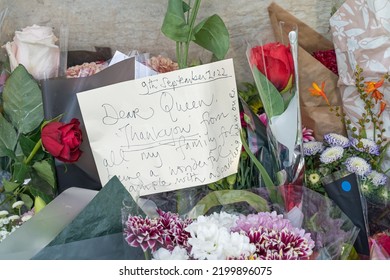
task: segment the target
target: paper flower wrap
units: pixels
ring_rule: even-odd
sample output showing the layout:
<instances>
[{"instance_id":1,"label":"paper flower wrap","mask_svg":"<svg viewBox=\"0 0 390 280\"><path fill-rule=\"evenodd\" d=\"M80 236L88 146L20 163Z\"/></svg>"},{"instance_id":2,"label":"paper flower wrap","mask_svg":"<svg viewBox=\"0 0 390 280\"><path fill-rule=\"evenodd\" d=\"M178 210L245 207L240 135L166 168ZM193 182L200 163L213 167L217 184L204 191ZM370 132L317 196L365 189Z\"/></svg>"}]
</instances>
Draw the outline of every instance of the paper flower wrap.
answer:
<instances>
[{"instance_id":1,"label":"paper flower wrap","mask_svg":"<svg viewBox=\"0 0 390 280\"><path fill-rule=\"evenodd\" d=\"M337 59L339 78L338 84L342 95L344 111L353 124L358 127L358 121L366 111L364 102L360 99L359 94L355 85L355 78L354 73L358 65L363 71L362 75L368 80L379 81L382 76L390 70L390 58L389 54L390 42L389 38L390 24L390 5L389 1L383 0L346 0L330 19L330 23ZM385 137L390 137L390 111L387 105L381 116L384 123ZM381 90L383 94L383 102L388 105L390 102L389 88L386 80ZM376 137L372 123L368 123L366 126L367 137L373 139ZM389 150L387 150L383 164L383 171L390 167L389 157L390 158ZM374 105L377 107L381 106L379 101Z\"/></svg>"}]
</instances>

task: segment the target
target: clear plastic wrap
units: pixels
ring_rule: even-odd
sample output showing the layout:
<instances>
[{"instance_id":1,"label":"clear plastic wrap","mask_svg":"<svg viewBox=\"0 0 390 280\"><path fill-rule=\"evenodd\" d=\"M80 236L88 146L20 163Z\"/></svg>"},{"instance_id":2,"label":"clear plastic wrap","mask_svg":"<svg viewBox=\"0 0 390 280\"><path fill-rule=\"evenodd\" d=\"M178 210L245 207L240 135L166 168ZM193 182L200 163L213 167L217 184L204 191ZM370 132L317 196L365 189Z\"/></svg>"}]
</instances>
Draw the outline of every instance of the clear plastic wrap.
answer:
<instances>
[{"instance_id":1,"label":"clear plastic wrap","mask_svg":"<svg viewBox=\"0 0 390 280\"><path fill-rule=\"evenodd\" d=\"M299 102L298 48L298 29L296 25L283 22L279 22L280 30L283 34L285 31L290 42L270 42L267 40L260 40L255 44L249 44L247 51L247 56L249 64L267 116L267 128L268 144L273 155L274 167L274 173L277 173L277 178L273 180L275 185L279 185L289 183L298 184L302 184L304 165L304 160L302 150L302 126Z\"/></svg>"},{"instance_id":2,"label":"clear plastic wrap","mask_svg":"<svg viewBox=\"0 0 390 280\"><path fill-rule=\"evenodd\" d=\"M195 221L198 217L211 216L217 213L226 213L236 215L240 217L261 213L261 212L281 214L296 228L303 229L305 233L309 233L315 245L310 259L347 259L353 252L352 246L358 234L358 229L334 202L320 194L302 186L288 186L289 192L295 196L295 204L290 211L285 210L289 207L281 201L276 203L270 199L266 188L254 188L247 190L228 190L214 191L202 194L198 193L199 198L192 198L199 201L188 213L179 216L185 221L189 219ZM128 225L134 217L139 217L140 221L157 219L161 213L156 212L156 209L176 214L175 208L169 207L175 205L175 192L165 194L161 201L158 197L140 198L138 206L133 202L130 207L123 208L123 217L125 237L131 242L133 238L128 235ZM273 188L275 192L282 196L286 191L284 186ZM161 247L167 250L166 243L155 245L153 252ZM172 223L178 218L171 218ZM167 199L173 203L166 204ZM145 253L150 249L146 248ZM182 236L182 232L178 235Z\"/></svg>"}]
</instances>

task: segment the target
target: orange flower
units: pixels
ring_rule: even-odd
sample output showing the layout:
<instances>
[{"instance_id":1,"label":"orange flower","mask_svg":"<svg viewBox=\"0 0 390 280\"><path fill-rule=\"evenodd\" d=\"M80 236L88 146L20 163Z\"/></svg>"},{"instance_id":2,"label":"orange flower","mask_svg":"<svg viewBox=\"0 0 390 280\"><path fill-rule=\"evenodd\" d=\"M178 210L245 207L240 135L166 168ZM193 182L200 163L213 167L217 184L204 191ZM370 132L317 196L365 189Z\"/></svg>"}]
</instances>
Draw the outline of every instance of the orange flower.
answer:
<instances>
[{"instance_id":1,"label":"orange flower","mask_svg":"<svg viewBox=\"0 0 390 280\"><path fill-rule=\"evenodd\" d=\"M365 92L372 95L372 99L373 97L377 103L378 101L383 99L383 93L382 93L377 89L379 88L383 85L384 81L384 79L383 77L380 81L376 82L368 81L370 82L365 82L366 87L364 88ZM382 105L381 106L382 108Z\"/></svg>"},{"instance_id":2,"label":"orange flower","mask_svg":"<svg viewBox=\"0 0 390 280\"><path fill-rule=\"evenodd\" d=\"M380 103L380 111L378 115L378 117L382 114L387 105L387 103L385 101L381 100Z\"/></svg>"},{"instance_id":3,"label":"orange flower","mask_svg":"<svg viewBox=\"0 0 390 280\"><path fill-rule=\"evenodd\" d=\"M323 97L329 106L330 106L330 104L326 95L324 91L325 82L322 82L321 87L321 88L319 87L317 83L313 82L312 84L312 88L309 88L309 90L313 96L319 96Z\"/></svg>"}]
</instances>

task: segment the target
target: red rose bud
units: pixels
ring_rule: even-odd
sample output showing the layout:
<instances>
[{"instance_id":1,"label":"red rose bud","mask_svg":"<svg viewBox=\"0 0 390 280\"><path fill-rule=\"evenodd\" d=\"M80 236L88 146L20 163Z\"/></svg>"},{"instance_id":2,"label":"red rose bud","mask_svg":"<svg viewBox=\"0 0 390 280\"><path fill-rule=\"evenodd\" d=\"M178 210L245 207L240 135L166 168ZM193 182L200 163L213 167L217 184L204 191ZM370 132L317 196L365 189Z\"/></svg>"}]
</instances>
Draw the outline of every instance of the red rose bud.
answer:
<instances>
[{"instance_id":1,"label":"red rose bud","mask_svg":"<svg viewBox=\"0 0 390 280\"><path fill-rule=\"evenodd\" d=\"M277 88L279 92L285 92L291 88L292 84L292 80L294 72L294 67L292 55L290 49L286 46L280 43L269 43L262 46L257 46L251 49L250 58L250 62L252 66L256 66L261 73L266 76L269 81Z\"/></svg>"},{"instance_id":2,"label":"red rose bud","mask_svg":"<svg viewBox=\"0 0 390 280\"><path fill-rule=\"evenodd\" d=\"M80 123L78 120L74 118L67 124L59 122L51 122L47 124L42 128L41 135L43 147L52 155L59 160L65 162L74 162L78 160L82 153L82 152L79 148L82 142L82 133L79 127Z\"/></svg>"}]
</instances>

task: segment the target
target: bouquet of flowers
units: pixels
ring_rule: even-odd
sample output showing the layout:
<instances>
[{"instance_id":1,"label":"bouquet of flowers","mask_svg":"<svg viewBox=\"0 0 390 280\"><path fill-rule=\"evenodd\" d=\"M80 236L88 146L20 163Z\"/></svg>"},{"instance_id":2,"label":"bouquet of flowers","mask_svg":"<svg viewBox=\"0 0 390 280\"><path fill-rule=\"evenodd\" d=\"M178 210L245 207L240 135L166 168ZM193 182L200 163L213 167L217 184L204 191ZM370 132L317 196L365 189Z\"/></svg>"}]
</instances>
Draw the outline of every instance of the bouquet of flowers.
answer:
<instances>
[{"instance_id":1,"label":"bouquet of flowers","mask_svg":"<svg viewBox=\"0 0 390 280\"><path fill-rule=\"evenodd\" d=\"M72 163L78 161L82 153L79 147L83 141L78 119L72 119L69 123L60 122L61 115L49 120L44 119L42 95L38 79L44 75L54 74L54 69L58 69L58 51L55 51L54 38L50 28L34 25L16 33L13 42L8 42L5 47L9 56L11 69L6 69L8 73L5 77L4 85L1 90L0 117L0 208L2 212L2 237L13 231L33 215L38 212L58 194L57 185L57 178L54 165L54 159L67 163ZM53 60L39 59L39 65L33 63L41 56L49 57ZM33 75L28 71L32 71Z\"/></svg>"},{"instance_id":2,"label":"bouquet of flowers","mask_svg":"<svg viewBox=\"0 0 390 280\"><path fill-rule=\"evenodd\" d=\"M348 257L357 234L357 229L332 201L317 193L303 187L297 187L293 189L301 199L299 205L288 212L285 205L273 203L264 188L251 189L247 190L229 190L213 191L200 198L194 208L184 215L179 215L174 211L170 211L169 203L164 203L165 199L170 200L173 194L168 194L162 201L155 197L140 197L136 204L134 201L128 206L122 208L123 220L123 233L126 243L132 247L138 247L142 249L146 259L193 259L197 260L214 259L224 260L243 259L291 260L304 259L343 259ZM284 193L283 187L275 187L274 191Z\"/></svg>"},{"instance_id":3,"label":"bouquet of flowers","mask_svg":"<svg viewBox=\"0 0 390 280\"><path fill-rule=\"evenodd\" d=\"M365 233L364 239L365 247L364 254L369 256L368 245L368 236L373 235L378 232L389 230L390 222L388 218L390 213L389 202L390 187L387 172L382 170L382 163L388 144L384 134L383 121L381 117L386 104L382 99L383 95L381 91L386 75L378 81L366 80L362 75L362 69L358 66L355 73L355 84L362 102L366 104L365 111L357 121L357 127L346 114L340 114L337 107L329 104L331 111L335 112L346 126L348 133L348 137L332 132L325 135L323 142L317 141L308 142L303 144L306 163L306 182L308 187L330 196L335 199L344 210L349 213L350 217L355 216L355 222L360 224L361 234ZM327 184L349 175L352 183L351 188L357 188L353 201L349 202L334 193L334 189ZM327 99L323 81L321 89L313 83L312 94ZM374 132L373 138L367 134L367 124L372 124ZM342 189L349 192L350 186L345 183Z\"/></svg>"},{"instance_id":4,"label":"bouquet of flowers","mask_svg":"<svg viewBox=\"0 0 390 280\"><path fill-rule=\"evenodd\" d=\"M299 105L299 95L297 59L298 54L297 50L298 30L294 27L281 22L280 24L289 30L288 37L290 41L288 46L280 42L261 43L258 45L248 47L247 56L260 97L268 120L267 131L268 140L275 164L275 169L273 173L277 173L277 178L271 178L275 185L291 183L299 184L302 180L303 172L302 135L302 128Z\"/></svg>"}]
</instances>

